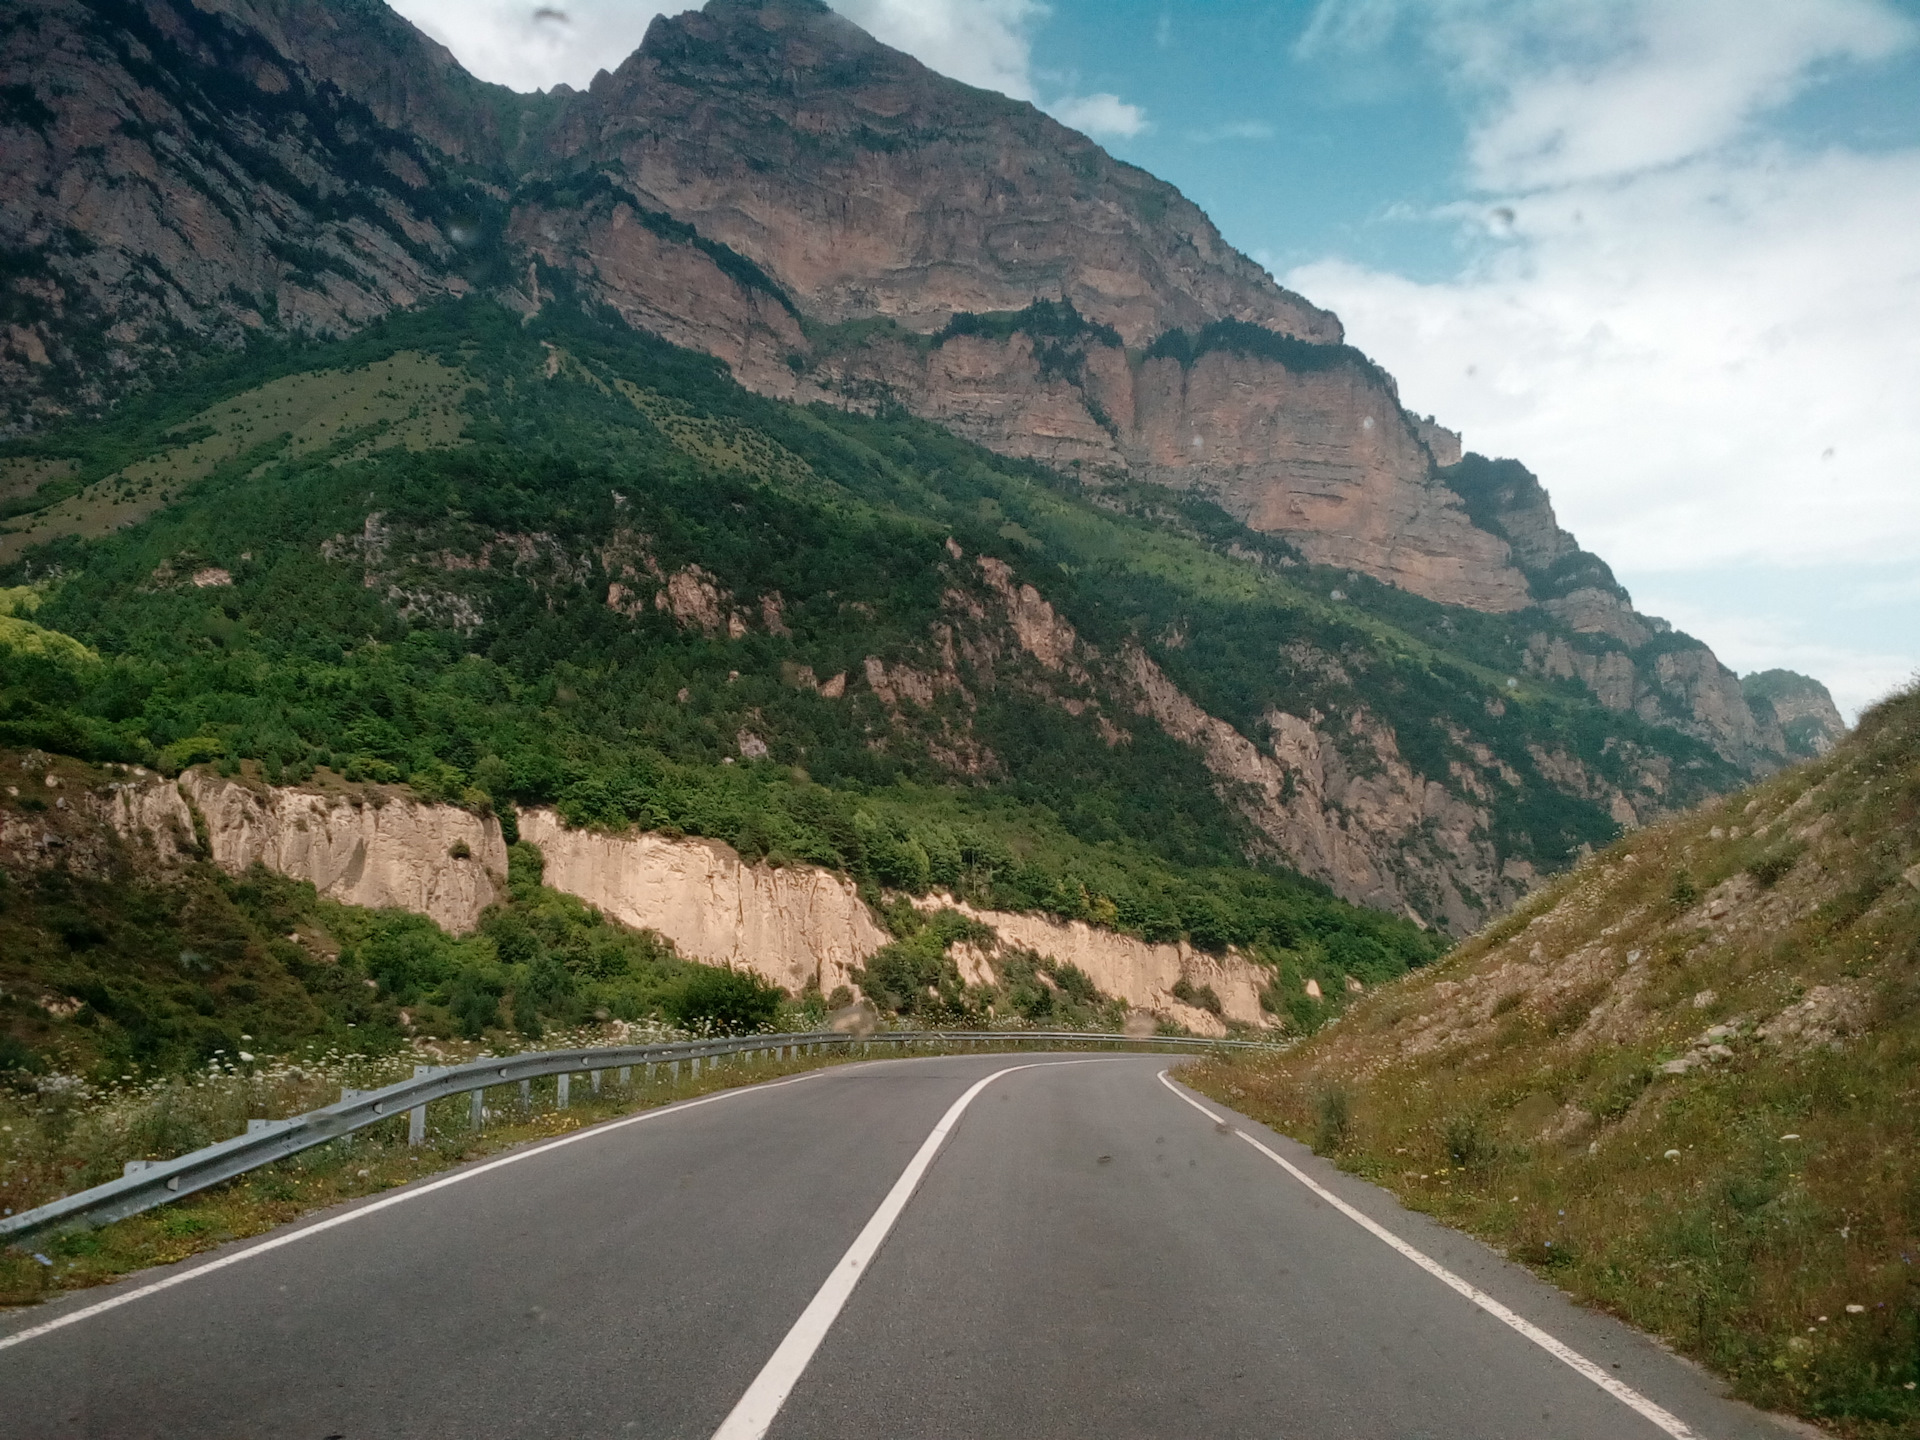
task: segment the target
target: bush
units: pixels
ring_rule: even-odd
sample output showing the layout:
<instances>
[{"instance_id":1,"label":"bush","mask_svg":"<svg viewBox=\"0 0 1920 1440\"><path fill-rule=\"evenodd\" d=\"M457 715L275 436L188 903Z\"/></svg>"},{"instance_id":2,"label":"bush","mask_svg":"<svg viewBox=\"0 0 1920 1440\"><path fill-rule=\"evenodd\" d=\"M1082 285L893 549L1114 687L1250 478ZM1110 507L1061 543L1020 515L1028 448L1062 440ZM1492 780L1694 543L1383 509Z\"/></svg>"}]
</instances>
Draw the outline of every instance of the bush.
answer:
<instances>
[{"instance_id":1,"label":"bush","mask_svg":"<svg viewBox=\"0 0 1920 1440\"><path fill-rule=\"evenodd\" d=\"M749 971L703 966L694 968L677 990L669 996L664 1007L675 1024L691 1031L725 1034L753 1033L773 1025L785 992Z\"/></svg>"},{"instance_id":2,"label":"bush","mask_svg":"<svg viewBox=\"0 0 1920 1440\"><path fill-rule=\"evenodd\" d=\"M1224 1012L1216 991L1210 986L1194 986L1184 975L1171 987L1170 994L1184 1003L1207 1011L1217 1016Z\"/></svg>"},{"instance_id":3,"label":"bush","mask_svg":"<svg viewBox=\"0 0 1920 1440\"><path fill-rule=\"evenodd\" d=\"M1318 1098L1314 1147L1317 1154L1332 1155L1344 1147L1351 1135L1352 1122L1350 1094L1343 1088L1335 1086L1322 1091Z\"/></svg>"},{"instance_id":4,"label":"bush","mask_svg":"<svg viewBox=\"0 0 1920 1440\"><path fill-rule=\"evenodd\" d=\"M1461 1169L1481 1169L1491 1164L1497 1157L1497 1147L1489 1134L1483 1117L1476 1112L1466 1112L1447 1119L1443 1135L1443 1151L1450 1164Z\"/></svg>"},{"instance_id":5,"label":"bush","mask_svg":"<svg viewBox=\"0 0 1920 1440\"><path fill-rule=\"evenodd\" d=\"M17 1071L37 1074L45 1070L45 1062L39 1054L15 1037L7 1034L0 1034L0 1072Z\"/></svg>"},{"instance_id":6,"label":"bush","mask_svg":"<svg viewBox=\"0 0 1920 1440\"><path fill-rule=\"evenodd\" d=\"M1805 849L1804 843L1791 842L1775 849L1760 857L1748 865L1747 872L1764 888L1770 888L1792 871Z\"/></svg>"}]
</instances>

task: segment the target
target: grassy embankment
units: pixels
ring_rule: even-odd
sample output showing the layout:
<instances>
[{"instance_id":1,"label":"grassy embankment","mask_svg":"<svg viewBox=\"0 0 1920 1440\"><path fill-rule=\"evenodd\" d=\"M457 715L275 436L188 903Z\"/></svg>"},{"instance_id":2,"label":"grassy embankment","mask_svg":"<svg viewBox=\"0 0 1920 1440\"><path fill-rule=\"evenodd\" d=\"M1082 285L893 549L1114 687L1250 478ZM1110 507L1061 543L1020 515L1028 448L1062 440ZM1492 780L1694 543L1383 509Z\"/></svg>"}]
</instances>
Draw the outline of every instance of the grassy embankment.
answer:
<instances>
[{"instance_id":1,"label":"grassy embankment","mask_svg":"<svg viewBox=\"0 0 1920 1440\"><path fill-rule=\"evenodd\" d=\"M1874 1440L1920 1434L1920 689L1878 706L1836 752L1678 820L1625 838L1432 967L1373 993L1325 1031L1279 1058L1210 1060L1185 1072L1205 1092L1302 1140L1421 1209L1484 1238L1577 1296L1625 1318L1727 1377L1741 1397Z\"/></svg>"}]
</instances>

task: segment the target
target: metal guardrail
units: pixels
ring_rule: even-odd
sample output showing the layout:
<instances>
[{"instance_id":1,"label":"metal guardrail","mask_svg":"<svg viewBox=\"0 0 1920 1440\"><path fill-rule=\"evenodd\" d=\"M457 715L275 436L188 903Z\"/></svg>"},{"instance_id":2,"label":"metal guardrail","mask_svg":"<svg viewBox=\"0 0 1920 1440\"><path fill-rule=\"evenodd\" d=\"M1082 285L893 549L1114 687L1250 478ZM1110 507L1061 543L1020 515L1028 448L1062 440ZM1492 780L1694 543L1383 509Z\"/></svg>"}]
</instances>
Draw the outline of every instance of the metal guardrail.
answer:
<instances>
[{"instance_id":1,"label":"metal guardrail","mask_svg":"<svg viewBox=\"0 0 1920 1440\"><path fill-rule=\"evenodd\" d=\"M372 1091L343 1090L341 1101L284 1120L250 1120L247 1133L169 1160L130 1162L123 1177L0 1220L0 1246L63 1230L93 1228L149 1210L368 1127L408 1114L410 1144L424 1141L426 1106L436 1100L471 1092L473 1127L479 1129L484 1119L483 1094L487 1088L518 1083L526 1099L532 1080L557 1075L556 1106L568 1105L571 1076L585 1071L598 1092L605 1071L618 1070L621 1085L629 1084L634 1066L666 1066L677 1081L682 1063L696 1076L703 1065L728 1056L840 1049L895 1045L991 1046L1034 1043L1115 1045L1141 1049L1266 1049L1262 1042L1066 1031L878 1031L865 1035L825 1032L750 1035L639 1046L596 1047L492 1057L447 1067L417 1066L415 1076Z\"/></svg>"}]
</instances>

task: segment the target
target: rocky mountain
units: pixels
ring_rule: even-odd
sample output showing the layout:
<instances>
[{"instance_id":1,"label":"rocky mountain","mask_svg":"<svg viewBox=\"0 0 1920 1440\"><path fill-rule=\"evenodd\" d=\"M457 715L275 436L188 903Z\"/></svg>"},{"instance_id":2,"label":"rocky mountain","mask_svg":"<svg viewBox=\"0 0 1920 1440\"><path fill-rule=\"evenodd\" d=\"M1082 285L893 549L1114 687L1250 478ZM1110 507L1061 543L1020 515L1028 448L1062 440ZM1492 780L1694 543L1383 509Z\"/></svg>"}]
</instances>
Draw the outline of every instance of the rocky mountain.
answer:
<instances>
[{"instance_id":1,"label":"rocky mountain","mask_svg":"<svg viewBox=\"0 0 1920 1440\"><path fill-rule=\"evenodd\" d=\"M395 312L482 295L532 321L586 310L715 358L758 396L883 417L901 410L1054 477L1084 506L1159 523L1297 596L1356 618L1316 635L1262 621L1258 660L1193 606L1152 631L1087 638L1093 611L1069 617L1075 548L1004 512L984 532L1001 557L964 545L962 596L1027 646L1021 618L1058 613L1064 637L1022 652L1196 754L1264 846L1350 897L1459 927L1510 902L1601 825L1638 824L1699 793L1818 751L1840 728L1817 686L1747 692L1704 646L1635 611L1605 565L1562 531L1539 484L1519 464L1462 454L1459 437L1401 407L1392 378L1344 342L1337 319L1272 282L1180 194L1026 105L944 79L809 0L724 0L654 24L638 52L587 89L524 97L480 82L376 0L38 0L0 16L0 142L11 161L0 187L0 423L18 438L0 506L15 522L0 551L136 523L179 488L138 489L129 471L61 449L62 418L101 414L237 350L346 337ZM1434 650L1472 659L1485 694L1466 712L1386 691L1378 660ZM896 715L891 666L974 686L925 629L916 654L877 655L849 673ZM1550 693L1583 719L1496 741L1507 707ZM1499 819L1520 797L1605 818L1595 823ZM334 436L402 392L370 380L360 401L336 403ZM606 386L611 370L567 370L557 329L545 378ZM663 588L675 615L706 613L705 580ZM82 490L116 475L120 508L106 511ZM418 406L383 420L433 444ZM981 780L983 763L950 746L948 774ZM466 404L467 380L444 369L440 404ZM649 605L638 570L605 581ZM1265 672L1260 687L1218 684L1246 664ZM694 427L646 401L654 428Z\"/></svg>"},{"instance_id":2,"label":"rocky mountain","mask_svg":"<svg viewBox=\"0 0 1920 1440\"><path fill-rule=\"evenodd\" d=\"M1831 1424L1837 1433L1893 1440L1920 1425L1917 1295L1911 1269L1920 1246L1920 1111L1913 1079L1920 1054L1920 692L1911 688L1876 707L1824 758L1622 840L1535 896L1432 968L1373 993L1312 1040L1275 1061L1216 1069L1207 1084L1217 1096L1281 1124L1420 1207L1483 1236L1576 1295L1613 1310L1726 1375L1746 1399Z\"/></svg>"}]
</instances>

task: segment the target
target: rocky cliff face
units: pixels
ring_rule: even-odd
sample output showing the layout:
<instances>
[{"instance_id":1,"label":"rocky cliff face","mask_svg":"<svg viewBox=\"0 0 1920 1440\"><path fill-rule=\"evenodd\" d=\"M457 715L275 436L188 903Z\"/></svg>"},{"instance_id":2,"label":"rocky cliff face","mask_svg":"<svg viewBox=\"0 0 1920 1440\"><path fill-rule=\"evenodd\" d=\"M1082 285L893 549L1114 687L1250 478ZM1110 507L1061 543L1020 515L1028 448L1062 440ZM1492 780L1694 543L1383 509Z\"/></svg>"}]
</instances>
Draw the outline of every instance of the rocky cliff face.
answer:
<instances>
[{"instance_id":1,"label":"rocky cliff face","mask_svg":"<svg viewBox=\"0 0 1920 1440\"><path fill-rule=\"evenodd\" d=\"M1742 677L1741 689L1751 709L1772 744L1790 754L1803 757L1826 755L1847 735L1845 724L1827 689L1814 679L1784 670L1772 670Z\"/></svg>"},{"instance_id":2,"label":"rocky cliff face","mask_svg":"<svg viewBox=\"0 0 1920 1440\"><path fill-rule=\"evenodd\" d=\"M1530 865L1496 858L1485 801L1500 769L1481 747L1482 765L1457 765L1445 777L1424 776L1402 756L1394 730L1360 705L1339 716L1268 711L1255 735L1246 734L1196 704L1137 643L1110 654L1086 642L1030 584L1017 585L1002 563L985 556L972 566L977 580L955 565L956 578L972 582L949 592L947 634L934 638L950 659L939 676L926 679L927 691L1017 683L1010 662L1023 654L1038 668L1041 691L1063 708L1113 706L1150 719L1167 736L1192 750L1210 772L1220 793L1246 818L1267 852L1330 886L1341 898L1466 932L1486 913L1503 909L1528 890L1536 877ZM1625 789L1582 773L1574 780L1632 817L1634 801L1653 811L1658 780L1641 774ZM1304 669L1339 669L1337 659L1302 649L1292 659Z\"/></svg>"},{"instance_id":3,"label":"rocky cliff face","mask_svg":"<svg viewBox=\"0 0 1920 1440\"><path fill-rule=\"evenodd\" d=\"M268 334L344 334L389 311L443 296L487 293L525 312L587 302L727 362L740 382L769 395L867 408L892 400L991 448L1076 474L1089 489L1138 482L1201 493L1305 562L1372 578L1440 603L1539 621L1514 669L1590 692L1605 708L1697 737L1749 775L1830 744L1838 719L1812 695L1748 691L1707 649L1636 613L1609 570L1558 526L1544 490L1520 466L1461 454L1460 437L1401 408L1392 379L1343 342L1339 323L1238 255L1187 199L1026 105L944 80L810 0L723 0L653 25L642 48L586 91L522 97L480 83L376 0L49 0L0 15L0 240L0 427L20 432L63 414L95 412L186 359ZM1303 706L1233 726L1171 693L1146 653L1078 653L1107 696L1200 752L1274 850L1353 897L1461 925L1525 889L1531 874L1493 861L1483 802L1486 786L1516 783L1474 760L1470 734L1447 769L1406 759L1418 741L1356 704L1337 717ZM1542 764L1627 824L1661 810L1666 783L1655 764L1630 755L1607 774L1543 751ZM985 773L978 749L954 749L962 773Z\"/></svg>"},{"instance_id":4,"label":"rocky cliff face","mask_svg":"<svg viewBox=\"0 0 1920 1440\"><path fill-rule=\"evenodd\" d=\"M129 0L55 0L10 8L0 22L0 146L8 160L0 191L0 241L9 261L0 310L0 385L10 396L0 423L12 428L116 402L141 377L262 333L346 334L389 310L489 283L497 256L486 235L498 196L472 183L474 162L500 150L499 110L485 87L383 5L300 0L136 4Z\"/></svg>"},{"instance_id":5,"label":"rocky cliff face","mask_svg":"<svg viewBox=\"0 0 1920 1440\"><path fill-rule=\"evenodd\" d=\"M618 836L567 828L553 811L535 810L521 816L522 835L543 850L545 883L577 896L627 924L657 931L688 957L747 968L795 993L814 985L828 994L841 985L857 989L854 972L889 940L845 877L815 867L750 865L724 843L650 835ZM1082 969L1102 992L1203 1034L1225 1034L1221 1017L1260 1027L1268 1023L1258 999L1269 974L1238 956L1214 957L1183 944L1154 944L1079 922L1061 922L1045 916L978 910L939 895L922 905L957 909L995 930L997 942L966 954L969 981L997 979L996 960L1006 946L1026 950ZM1221 1002L1221 1016L1182 1001L1172 991L1183 979L1196 990L1209 987Z\"/></svg>"},{"instance_id":6,"label":"rocky cliff face","mask_svg":"<svg viewBox=\"0 0 1920 1440\"><path fill-rule=\"evenodd\" d=\"M914 332L938 329L955 313L1018 310L1037 297L1065 299L1139 346L1168 330L1230 316L1314 341L1340 338L1335 318L1275 285L1265 272L1226 245L1205 215L1170 186L1108 156L1091 142L1028 105L946 80L812 0L715 0L703 10L654 21L640 50L571 104L546 140L546 161L556 172L613 166L631 192L751 260L776 279L807 314L829 324L886 315Z\"/></svg>"},{"instance_id":7,"label":"rocky cliff face","mask_svg":"<svg viewBox=\"0 0 1920 1440\"><path fill-rule=\"evenodd\" d=\"M506 878L506 847L497 821L450 806L423 803L406 795L375 790L350 796L245 784L193 770L176 782L150 776L115 785L98 798L100 815L124 840L137 844L162 865L178 864L204 846L212 859L231 874L243 874L257 862L277 873L312 883L323 896L367 908L396 908L424 914L454 934L472 930ZM196 830L195 810L205 830Z\"/></svg>"},{"instance_id":8,"label":"rocky cliff face","mask_svg":"<svg viewBox=\"0 0 1920 1440\"><path fill-rule=\"evenodd\" d=\"M668 839L654 834L623 837L567 828L552 811L532 810L521 816L522 836L543 851L545 884L575 895L629 925L658 931L689 957L747 968L796 993L815 984L825 993L853 982L850 972L889 940L846 878L811 866L776 868L745 863L731 848L713 841Z\"/></svg>"},{"instance_id":9,"label":"rocky cliff face","mask_svg":"<svg viewBox=\"0 0 1920 1440\"><path fill-rule=\"evenodd\" d=\"M241 876L257 862L345 904L421 913L455 934L472 930L505 883L506 849L497 820L376 788L345 794L245 783L195 769L173 781L132 767L103 785L85 766L33 754L22 772L29 786L55 798L53 817L40 821L8 811L0 828L0 858L32 868L61 864L103 877L117 870L116 836L150 867L166 870L204 855ZM752 865L720 841L570 830L551 810L529 810L520 816L522 836L542 850L545 884L586 901L624 924L656 931L690 958L749 969L788 990L858 988L855 972L890 939L845 876L816 867ZM1154 944L1098 927L1037 915L981 910L939 895L920 902L926 908L955 908L990 927L997 938L960 956L969 981L996 982L1002 954L1017 949L1077 967L1105 994L1201 1034L1225 1034L1223 1019L1262 1028L1270 1023L1258 999L1271 974L1234 953L1214 957L1185 944ZM1219 999L1219 1013L1188 1003L1173 992L1182 983Z\"/></svg>"},{"instance_id":10,"label":"rocky cliff face","mask_svg":"<svg viewBox=\"0 0 1920 1440\"><path fill-rule=\"evenodd\" d=\"M958 947L964 976L970 983L998 979L997 961L1007 949L1024 950L1082 970L1102 993L1128 1001L1130 1008L1170 1019L1199 1035L1226 1035L1225 1020L1265 1029L1271 1022L1260 1003L1260 993L1271 982L1271 974L1232 952L1217 957L1185 944L1155 944L1076 921L1061 921L1048 916L978 909L943 894L918 902L923 909L952 908L990 927L997 937L990 945ZM1176 987L1188 995L1207 990L1221 1003L1217 1013L1179 998Z\"/></svg>"}]
</instances>

